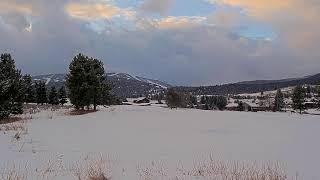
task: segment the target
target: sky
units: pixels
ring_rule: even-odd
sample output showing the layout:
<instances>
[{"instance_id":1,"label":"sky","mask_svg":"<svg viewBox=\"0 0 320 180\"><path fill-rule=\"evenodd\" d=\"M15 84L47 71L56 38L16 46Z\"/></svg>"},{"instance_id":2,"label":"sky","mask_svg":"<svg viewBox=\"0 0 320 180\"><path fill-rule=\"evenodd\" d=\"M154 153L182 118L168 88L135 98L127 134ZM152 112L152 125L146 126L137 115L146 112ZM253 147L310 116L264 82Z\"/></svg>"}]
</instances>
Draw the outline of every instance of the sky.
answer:
<instances>
[{"instance_id":1,"label":"sky","mask_svg":"<svg viewBox=\"0 0 320 180\"><path fill-rule=\"evenodd\" d=\"M0 0L0 53L11 53L15 60L17 65L23 72L35 75L53 73L64 73L68 72L68 66L74 56L80 53L103 60L107 72L124 72L136 75L162 80L175 85L213 85L246 80L267 79L276 79L309 75L320 73L320 0L176 0L27 0Z\"/></svg>"}]
</instances>

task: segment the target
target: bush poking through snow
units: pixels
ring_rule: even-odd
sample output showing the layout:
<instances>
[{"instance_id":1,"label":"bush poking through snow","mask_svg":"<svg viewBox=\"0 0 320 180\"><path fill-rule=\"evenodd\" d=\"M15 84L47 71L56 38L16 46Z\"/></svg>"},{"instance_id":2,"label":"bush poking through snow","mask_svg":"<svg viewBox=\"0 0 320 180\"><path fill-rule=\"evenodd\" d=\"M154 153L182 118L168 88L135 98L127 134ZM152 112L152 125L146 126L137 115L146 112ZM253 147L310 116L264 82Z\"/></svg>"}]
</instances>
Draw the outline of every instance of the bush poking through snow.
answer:
<instances>
[{"instance_id":1,"label":"bush poking through snow","mask_svg":"<svg viewBox=\"0 0 320 180\"><path fill-rule=\"evenodd\" d=\"M172 88L170 89L169 89L166 95L166 103L169 108L186 108L191 106L191 101L190 97L192 97L188 94L187 94L180 92L177 91Z\"/></svg>"},{"instance_id":2,"label":"bush poking through snow","mask_svg":"<svg viewBox=\"0 0 320 180\"><path fill-rule=\"evenodd\" d=\"M187 169L182 166L177 168L175 174L168 175L168 169L164 168L163 164L158 164L152 163L152 166L142 168L142 167L138 165L137 172L141 180L165 179L186 180L196 179L203 180L299 180L298 176L289 177L286 173L283 167L280 163L272 163L264 165L242 163L238 162L234 162L228 163L212 160L210 157L210 160L203 162L196 163L193 168Z\"/></svg>"},{"instance_id":3,"label":"bush poking through snow","mask_svg":"<svg viewBox=\"0 0 320 180\"><path fill-rule=\"evenodd\" d=\"M72 116L83 115L97 112L97 110L72 110L74 111L70 111L68 114Z\"/></svg>"},{"instance_id":4,"label":"bush poking through snow","mask_svg":"<svg viewBox=\"0 0 320 180\"><path fill-rule=\"evenodd\" d=\"M90 160L85 162L77 163L75 167L73 169L73 175L79 180L111 180L111 168L109 162L109 161L102 157L99 158L94 160Z\"/></svg>"},{"instance_id":5,"label":"bush poking through snow","mask_svg":"<svg viewBox=\"0 0 320 180\"><path fill-rule=\"evenodd\" d=\"M28 168L26 164L24 167L19 167L15 165L14 165L12 166L11 166L2 170L1 169L0 175L0 179L3 180L27 180L28 178L27 173L28 175Z\"/></svg>"},{"instance_id":6,"label":"bush poking through snow","mask_svg":"<svg viewBox=\"0 0 320 180\"><path fill-rule=\"evenodd\" d=\"M23 121L19 121L11 123L5 124L0 125L0 131L5 131L3 132L12 131L27 131L26 122L24 119Z\"/></svg>"}]
</instances>

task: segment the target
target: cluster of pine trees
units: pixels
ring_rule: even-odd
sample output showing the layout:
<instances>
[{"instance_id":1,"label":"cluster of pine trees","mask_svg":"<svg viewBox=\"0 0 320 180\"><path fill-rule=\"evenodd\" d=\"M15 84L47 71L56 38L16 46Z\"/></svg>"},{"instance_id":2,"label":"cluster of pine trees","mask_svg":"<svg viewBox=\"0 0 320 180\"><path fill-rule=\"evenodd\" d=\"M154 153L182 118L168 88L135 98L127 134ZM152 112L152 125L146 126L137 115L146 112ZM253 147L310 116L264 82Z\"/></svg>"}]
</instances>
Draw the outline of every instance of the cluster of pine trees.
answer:
<instances>
[{"instance_id":1,"label":"cluster of pine trees","mask_svg":"<svg viewBox=\"0 0 320 180\"><path fill-rule=\"evenodd\" d=\"M167 91L166 98L166 104L171 108L197 108L206 110L210 110L215 109L224 110L227 104L227 98L223 96L202 96L199 104L197 97L187 93L183 93L176 90L172 88Z\"/></svg>"},{"instance_id":2,"label":"cluster of pine trees","mask_svg":"<svg viewBox=\"0 0 320 180\"><path fill-rule=\"evenodd\" d=\"M108 84L106 78L106 74L103 63L99 60L91 57L86 56L82 54L77 54L79 55L75 56L69 67L70 72L67 76L67 86L69 90L69 97L71 102L77 110L86 110L84 109L90 110L93 105L93 110L97 110L96 109L98 105L106 105L113 104L114 97L113 99L110 93L111 88Z\"/></svg>"},{"instance_id":3,"label":"cluster of pine trees","mask_svg":"<svg viewBox=\"0 0 320 180\"><path fill-rule=\"evenodd\" d=\"M299 110L300 113L308 107L305 106L306 98L308 97L310 98L312 92L317 95L317 106L320 110L320 87L314 88L310 88L312 87L308 86L305 88L299 85L294 88L291 99L292 99L292 108L295 110ZM280 89L278 89L275 97L274 106L274 111L282 111L285 106L284 97L284 96Z\"/></svg>"},{"instance_id":4,"label":"cluster of pine trees","mask_svg":"<svg viewBox=\"0 0 320 180\"><path fill-rule=\"evenodd\" d=\"M17 69L15 65L15 61L10 54L2 54L0 58L0 119L8 118L12 114L14 115L23 113L23 103L32 103L43 104L48 103L53 105L64 104L67 102L67 95L63 86L60 89L58 93L53 86L50 92L48 97L47 94L47 90L46 86L44 82L39 82L33 83L32 79L30 75L22 75L21 70Z\"/></svg>"},{"instance_id":5,"label":"cluster of pine trees","mask_svg":"<svg viewBox=\"0 0 320 180\"><path fill-rule=\"evenodd\" d=\"M34 103L40 104L63 105L67 103L67 97L66 88L62 86L59 90L55 87L49 87L49 90L44 81L39 81L33 82L30 75L22 75L20 70L16 68L14 59L12 58L10 54L2 54L0 64L0 119L8 118L11 115L19 114L23 113L23 104ZM104 69L103 63L99 60L85 56L85 55L80 54L75 56L69 67L70 71L67 78L68 97L76 109L90 109L91 105L95 111L98 104L99 105L121 104L120 99L110 93L111 89L111 86L107 84L106 77L106 73Z\"/></svg>"},{"instance_id":6,"label":"cluster of pine trees","mask_svg":"<svg viewBox=\"0 0 320 180\"><path fill-rule=\"evenodd\" d=\"M16 68L14 59L12 58L10 54L1 54L0 61L0 119L8 118L12 114L19 114L23 113L23 103L36 103L41 104L48 103L47 90L44 82L40 82L34 84L30 75L22 75L20 70ZM64 104L67 102L67 98L65 89L61 88L58 94L53 94L49 98L49 103L53 105L58 104ZM50 101L50 98L56 99L58 101ZM50 94L55 92L50 91Z\"/></svg>"},{"instance_id":7,"label":"cluster of pine trees","mask_svg":"<svg viewBox=\"0 0 320 180\"><path fill-rule=\"evenodd\" d=\"M22 112L22 107L24 99L25 93L25 86L22 75L20 70L16 69L15 62L12 58L10 54L1 54L0 61L0 117L1 119L9 117L10 114L21 114Z\"/></svg>"},{"instance_id":8,"label":"cluster of pine trees","mask_svg":"<svg viewBox=\"0 0 320 180\"><path fill-rule=\"evenodd\" d=\"M186 108L191 106L192 105L191 100L191 96L189 94L183 93L176 91L172 88L169 88L166 94L166 98L165 98L167 106L170 108Z\"/></svg>"},{"instance_id":9,"label":"cluster of pine trees","mask_svg":"<svg viewBox=\"0 0 320 180\"><path fill-rule=\"evenodd\" d=\"M33 92L34 94L33 96L32 93L31 93L26 96L29 96L28 101L25 103L35 103L43 105L43 104L58 105L62 105L62 106L68 102L67 99L67 94L64 86L60 87L60 88L57 92L56 87L52 86L49 91L46 86L45 82L41 81L37 82L36 82L31 86L30 87L30 92Z\"/></svg>"},{"instance_id":10,"label":"cluster of pine trees","mask_svg":"<svg viewBox=\"0 0 320 180\"><path fill-rule=\"evenodd\" d=\"M210 110L215 109L224 110L226 107L228 102L226 97L222 96L202 96L200 100L200 102L203 106L204 104L204 109L206 110Z\"/></svg>"},{"instance_id":11,"label":"cluster of pine trees","mask_svg":"<svg viewBox=\"0 0 320 180\"><path fill-rule=\"evenodd\" d=\"M274 100L274 106L273 111L282 111L283 109L284 107L285 109L284 95L281 90L282 89L278 89Z\"/></svg>"},{"instance_id":12,"label":"cluster of pine trees","mask_svg":"<svg viewBox=\"0 0 320 180\"><path fill-rule=\"evenodd\" d=\"M301 114L302 112L305 108L304 104L306 96L306 92L304 88L302 86L298 86L296 87L295 88L293 92L292 99L293 103L293 107L295 110L299 110Z\"/></svg>"}]
</instances>

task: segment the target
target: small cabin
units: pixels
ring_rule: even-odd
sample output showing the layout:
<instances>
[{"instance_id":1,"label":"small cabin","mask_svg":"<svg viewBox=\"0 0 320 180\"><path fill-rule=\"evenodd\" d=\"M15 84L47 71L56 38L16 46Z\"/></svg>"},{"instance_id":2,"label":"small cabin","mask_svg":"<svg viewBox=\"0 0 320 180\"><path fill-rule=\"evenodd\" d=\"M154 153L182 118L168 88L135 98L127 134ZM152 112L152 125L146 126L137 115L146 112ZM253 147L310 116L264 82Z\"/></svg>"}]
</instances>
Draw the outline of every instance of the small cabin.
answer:
<instances>
[{"instance_id":1,"label":"small cabin","mask_svg":"<svg viewBox=\"0 0 320 180\"><path fill-rule=\"evenodd\" d=\"M134 103L139 104L150 103L150 100L148 98L144 98L142 99L138 99L133 101Z\"/></svg>"}]
</instances>

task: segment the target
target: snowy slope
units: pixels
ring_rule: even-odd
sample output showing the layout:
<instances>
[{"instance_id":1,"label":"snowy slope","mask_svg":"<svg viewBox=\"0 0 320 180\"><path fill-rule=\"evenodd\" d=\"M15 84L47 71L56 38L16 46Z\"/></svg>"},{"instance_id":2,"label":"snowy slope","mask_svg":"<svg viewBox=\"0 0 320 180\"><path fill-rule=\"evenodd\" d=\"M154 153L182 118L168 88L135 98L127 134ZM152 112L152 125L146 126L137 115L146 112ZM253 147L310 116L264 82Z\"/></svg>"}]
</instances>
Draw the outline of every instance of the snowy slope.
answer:
<instances>
[{"instance_id":1,"label":"snowy slope","mask_svg":"<svg viewBox=\"0 0 320 180\"><path fill-rule=\"evenodd\" d=\"M79 116L67 116L64 111L53 112L47 111L34 115L32 120L27 122L28 131L18 141L13 138L15 132L0 133L0 171L15 161L16 167L23 169L27 163L30 173L38 173L41 180L43 175L49 179L77 179L71 171L76 167L86 164L93 157L106 158L112 175L112 179L119 180L133 180L144 179L139 176L139 168L145 166L151 169L150 174L159 175L148 179L174 179L177 169L193 167L195 162L200 162L209 158L224 161L234 161L258 164L262 163L277 162L283 163L289 175L295 175L297 170L301 178L308 180L319 180L320 145L318 141L320 124L319 116L302 115L285 113L258 113L205 111L186 109L172 110L154 105L147 107L133 106L119 106L103 109L96 113ZM164 177L160 177L159 171L152 170L159 165L164 172ZM185 179L206 179L204 178L181 178Z\"/></svg>"},{"instance_id":2,"label":"snowy slope","mask_svg":"<svg viewBox=\"0 0 320 180\"><path fill-rule=\"evenodd\" d=\"M157 80L150 79L133 75L126 73L108 73L107 76L108 81L114 86L113 90L117 95L127 97L133 97L144 96L148 94L152 94L163 91L172 86L164 82ZM64 74L50 74L48 75L35 76L32 78L36 81L37 81L41 80L45 82L47 86L59 86L57 87L64 85L66 77L66 75Z\"/></svg>"}]
</instances>

